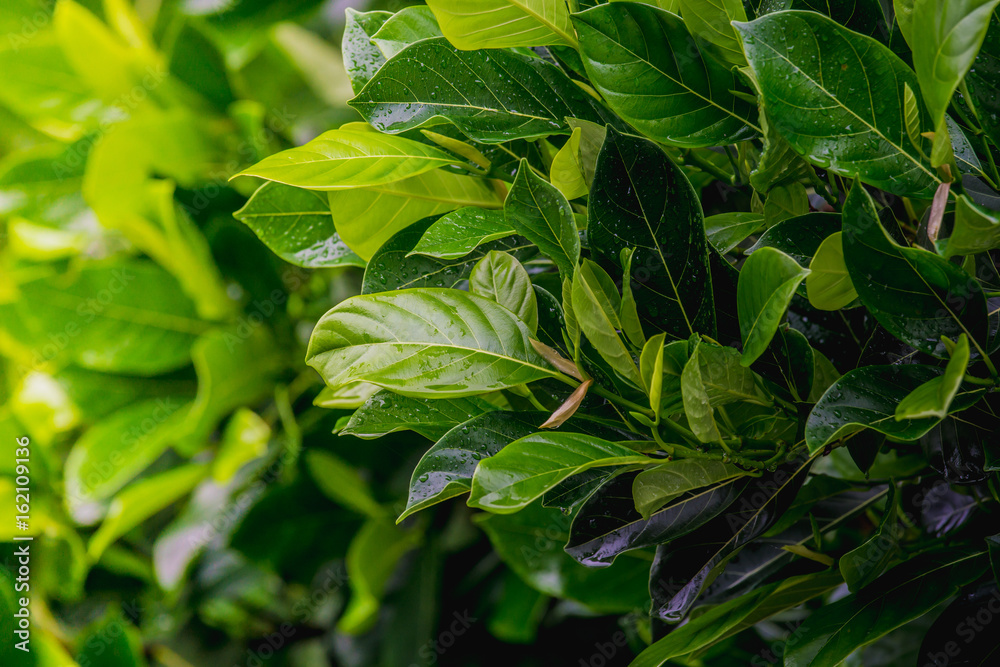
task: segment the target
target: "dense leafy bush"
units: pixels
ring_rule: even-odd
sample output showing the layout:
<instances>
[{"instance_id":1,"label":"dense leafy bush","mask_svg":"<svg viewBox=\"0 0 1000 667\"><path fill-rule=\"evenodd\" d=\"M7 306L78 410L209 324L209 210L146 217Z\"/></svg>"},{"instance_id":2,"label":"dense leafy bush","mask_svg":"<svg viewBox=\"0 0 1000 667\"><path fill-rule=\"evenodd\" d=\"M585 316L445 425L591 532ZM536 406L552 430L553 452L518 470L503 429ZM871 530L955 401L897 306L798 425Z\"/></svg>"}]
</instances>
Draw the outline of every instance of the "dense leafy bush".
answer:
<instances>
[{"instance_id":1,"label":"dense leafy bush","mask_svg":"<svg viewBox=\"0 0 1000 667\"><path fill-rule=\"evenodd\" d=\"M75 574L48 584L44 594L70 607L130 583L148 607L137 615L147 653L168 665L176 637L204 639L210 628L253 639L291 622L293 643L324 633L336 639L282 654L289 664L325 664L324 653L345 664L548 664L555 650L570 664L700 665L985 664L997 653L997 455L1000 324L998 1L809 2L429 0L426 7L347 13L341 55L359 120L332 120L320 105L310 112L333 129L279 153L284 137L255 131L294 90L268 77L275 60L295 63L306 87L330 101L326 46L286 26L261 47L224 19L180 21L198 34L168 54L169 82L107 132L101 121L162 57L126 6L105 2L103 24L72 1L56 5L53 40L31 56L72 72L104 106L58 98L62 115L2 97L32 131L63 139L4 165L0 185L29 193L8 215L12 296L0 306L12 381L2 429L39 440L47 556ZM90 640L122 620L104 618L65 641L56 625L40 638L53 653L74 645L82 665ZM102 226L81 228L52 210L73 189ZM194 43L220 50L216 79L189 65ZM219 92L237 62L246 88ZM226 215L236 216L273 252L271 258ZM514 652L486 636L535 646ZM102 521L85 546L80 528ZM66 151L85 156L66 173ZM104 49L85 53L83 33Z\"/></svg>"}]
</instances>

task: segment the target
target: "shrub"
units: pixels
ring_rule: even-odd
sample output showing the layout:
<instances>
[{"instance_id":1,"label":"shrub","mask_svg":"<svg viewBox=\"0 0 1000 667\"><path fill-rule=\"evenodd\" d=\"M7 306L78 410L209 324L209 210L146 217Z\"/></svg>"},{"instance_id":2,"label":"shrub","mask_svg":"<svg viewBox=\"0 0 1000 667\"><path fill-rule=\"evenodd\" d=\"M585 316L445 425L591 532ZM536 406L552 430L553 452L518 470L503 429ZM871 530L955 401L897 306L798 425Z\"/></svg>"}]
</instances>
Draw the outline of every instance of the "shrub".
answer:
<instances>
[{"instance_id":1,"label":"shrub","mask_svg":"<svg viewBox=\"0 0 1000 667\"><path fill-rule=\"evenodd\" d=\"M289 19L306 19L319 2L200 6L59 1L53 10L16 3L0 59L2 254L0 281L0 433L31 455L0 461L0 488L11 498L30 472L30 528L1 527L0 620L20 611L16 536L32 535L32 655L0 645L3 665L264 664L540 664L559 654L567 665L810 665L985 664L997 651L997 399L1000 322L998 123L999 1L807 2L437 0L392 12L347 10L340 56ZM351 95L350 110L329 106Z\"/></svg>"},{"instance_id":2,"label":"shrub","mask_svg":"<svg viewBox=\"0 0 1000 667\"><path fill-rule=\"evenodd\" d=\"M318 320L306 357L335 395L364 386L379 390L344 423L341 432L374 437L407 427L436 440L416 466L401 519L462 494L507 565L537 590L607 611L650 608L653 643L633 664L658 665L672 659L734 651L747 629L794 609L800 623L780 645L785 665L832 665L953 600L919 646L919 661L982 655L987 639L957 643L952 616L997 590L987 559L996 492L991 435L996 433L997 268L996 101L987 80L998 55L995 4L897 3L897 12L795 3L786 11L748 10L738 3L462 3L428 0L429 7L353 16L343 50L356 95L350 103L365 119L268 158L242 173L268 179L241 214L248 217L263 206L292 209L305 190L327 196L339 238L367 262L362 294L342 301ZM328 229L295 237L302 248L330 244Z\"/></svg>"}]
</instances>

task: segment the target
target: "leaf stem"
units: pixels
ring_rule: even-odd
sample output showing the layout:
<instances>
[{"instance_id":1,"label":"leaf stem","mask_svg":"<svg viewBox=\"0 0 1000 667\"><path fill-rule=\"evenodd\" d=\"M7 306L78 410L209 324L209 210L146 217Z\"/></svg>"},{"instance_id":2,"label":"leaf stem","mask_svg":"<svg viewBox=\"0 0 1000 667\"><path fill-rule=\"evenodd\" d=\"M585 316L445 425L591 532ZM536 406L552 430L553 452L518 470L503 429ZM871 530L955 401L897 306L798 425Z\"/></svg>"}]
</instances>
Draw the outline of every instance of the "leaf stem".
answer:
<instances>
[{"instance_id":1,"label":"leaf stem","mask_svg":"<svg viewBox=\"0 0 1000 667\"><path fill-rule=\"evenodd\" d=\"M691 148L683 152L684 162L696 167L731 186L735 183L735 176L728 174L712 163L696 154Z\"/></svg>"},{"instance_id":2,"label":"leaf stem","mask_svg":"<svg viewBox=\"0 0 1000 667\"><path fill-rule=\"evenodd\" d=\"M653 419L655 416L651 409L640 405L619 396L595 384L590 391L595 394L620 405L632 411L641 413Z\"/></svg>"},{"instance_id":3,"label":"leaf stem","mask_svg":"<svg viewBox=\"0 0 1000 667\"><path fill-rule=\"evenodd\" d=\"M667 426L667 428L687 442L697 446L701 444L695 435L688 429L668 418L660 421L660 424Z\"/></svg>"},{"instance_id":4,"label":"leaf stem","mask_svg":"<svg viewBox=\"0 0 1000 667\"><path fill-rule=\"evenodd\" d=\"M993 386L996 382L992 379L981 378L965 374L963 380L968 383L983 386Z\"/></svg>"},{"instance_id":5,"label":"leaf stem","mask_svg":"<svg viewBox=\"0 0 1000 667\"><path fill-rule=\"evenodd\" d=\"M988 139L985 133L979 137L983 145L983 149L987 156L992 176L992 178L986 177L985 173L981 174L986 178L986 180L991 182L991 186L995 189L997 189L997 184L1000 183L1000 173L997 168Z\"/></svg>"}]
</instances>

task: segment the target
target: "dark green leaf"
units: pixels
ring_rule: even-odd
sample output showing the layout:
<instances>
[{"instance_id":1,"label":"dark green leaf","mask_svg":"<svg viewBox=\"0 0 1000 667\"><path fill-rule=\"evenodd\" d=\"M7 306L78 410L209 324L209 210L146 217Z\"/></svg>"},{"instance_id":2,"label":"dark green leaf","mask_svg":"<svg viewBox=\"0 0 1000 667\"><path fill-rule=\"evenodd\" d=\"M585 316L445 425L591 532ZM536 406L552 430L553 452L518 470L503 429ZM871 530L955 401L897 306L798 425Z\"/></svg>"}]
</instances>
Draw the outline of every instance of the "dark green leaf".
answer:
<instances>
[{"instance_id":1,"label":"dark green leaf","mask_svg":"<svg viewBox=\"0 0 1000 667\"><path fill-rule=\"evenodd\" d=\"M791 578L765 586L715 607L671 633L642 652L638 658L631 663L629 667L660 667L673 658L684 656L717 643L722 639L747 629L779 612L799 605L836 587L841 581L838 573L830 571L819 575L810 574Z\"/></svg>"},{"instance_id":2,"label":"dark green leaf","mask_svg":"<svg viewBox=\"0 0 1000 667\"><path fill-rule=\"evenodd\" d=\"M482 514L475 520L488 535L498 555L524 580L538 590L549 595L576 600L599 612L608 613L624 613L644 606L649 602L645 585L650 562L644 558L624 558L612 568L589 568L579 564L563 551L562 546L567 538L570 518L557 509L542 508L537 502L519 512L506 515Z\"/></svg>"},{"instance_id":3,"label":"dark green leaf","mask_svg":"<svg viewBox=\"0 0 1000 667\"><path fill-rule=\"evenodd\" d=\"M572 209L564 196L554 187L533 172L526 159L521 160L516 179L504 203L504 217L508 226L537 245L541 251L555 262L563 276L568 277L573 275L580 256L580 242Z\"/></svg>"},{"instance_id":4,"label":"dark green leaf","mask_svg":"<svg viewBox=\"0 0 1000 667\"><path fill-rule=\"evenodd\" d=\"M440 399L423 399L403 396L381 390L354 412L346 426L340 431L340 435L348 435L368 439L403 430L411 430L432 440L437 440L454 427L474 417L498 408L479 397Z\"/></svg>"},{"instance_id":5,"label":"dark green leaf","mask_svg":"<svg viewBox=\"0 0 1000 667\"><path fill-rule=\"evenodd\" d=\"M835 213L812 212L804 215L791 218L782 221L764 231L754 245L747 249L747 255L765 247L772 247L788 255L806 268L822 242L831 235L841 230L841 216Z\"/></svg>"},{"instance_id":6,"label":"dark green leaf","mask_svg":"<svg viewBox=\"0 0 1000 667\"><path fill-rule=\"evenodd\" d=\"M749 212L729 212L708 217L704 219L705 232L710 243L722 254L726 254L763 226L764 222L763 215ZM758 247L759 241L748 252Z\"/></svg>"},{"instance_id":7,"label":"dark green leaf","mask_svg":"<svg viewBox=\"0 0 1000 667\"><path fill-rule=\"evenodd\" d=\"M790 304L795 291L808 274L808 269L804 269L792 258L775 248L765 247L755 252L746 260L740 272L737 295L737 304L743 343L742 364L747 367L762 354L770 343Z\"/></svg>"},{"instance_id":8,"label":"dark green leaf","mask_svg":"<svg viewBox=\"0 0 1000 667\"><path fill-rule=\"evenodd\" d=\"M787 645L785 664L789 667L832 667L839 664L851 654L897 628L923 615L956 593L960 587L978 578L988 567L983 551L954 548L943 552L925 554L894 568L864 589L827 605L814 612L800 627L800 631Z\"/></svg>"},{"instance_id":9,"label":"dark green leaf","mask_svg":"<svg viewBox=\"0 0 1000 667\"><path fill-rule=\"evenodd\" d=\"M900 365L896 366L865 366L849 372L832 385L812 409L805 427L805 438L811 452L817 452L830 442L863 428L870 428L898 440L913 441L924 435L940 421L936 416L896 421L895 412L900 401L917 387L941 374L941 369L923 365ZM952 404L953 411L967 408L981 396L981 390L967 390L960 393Z\"/></svg>"},{"instance_id":10,"label":"dark green leaf","mask_svg":"<svg viewBox=\"0 0 1000 667\"><path fill-rule=\"evenodd\" d=\"M746 479L731 477L715 485L688 492L645 519L636 511L633 489L637 476L633 474L622 474L605 484L587 499L575 516L565 551L585 565L592 567L606 567L612 564L618 555L631 550L667 543L689 533L725 511L737 498L746 485Z\"/></svg>"},{"instance_id":11,"label":"dark green leaf","mask_svg":"<svg viewBox=\"0 0 1000 667\"><path fill-rule=\"evenodd\" d=\"M400 516L399 521L422 509L452 497L466 493L471 489L473 476L480 460L493 456L509 443L537 432L549 414L542 412L517 412L493 411L471 419L453 428L425 453L413 471L406 508ZM592 421L574 417L560 427L560 432L587 433L600 438L620 440L628 439L629 433L616 430Z\"/></svg>"},{"instance_id":12,"label":"dark green leaf","mask_svg":"<svg viewBox=\"0 0 1000 667\"><path fill-rule=\"evenodd\" d=\"M442 38L433 38L410 45L385 64L351 103L371 125L381 131L395 134L412 128L451 121L472 139L488 143L543 137L555 133L569 134L566 117L602 122L605 118L597 103L552 64L541 59L504 51L459 51Z\"/></svg>"},{"instance_id":13,"label":"dark green leaf","mask_svg":"<svg viewBox=\"0 0 1000 667\"><path fill-rule=\"evenodd\" d=\"M588 235L592 247L604 266L620 271L621 251L626 248L636 248L632 260L632 279L639 313L646 331L663 331L673 338L686 339L693 331L714 335L715 321L708 253L700 201L683 172L653 142L619 133L610 127L600 154L590 198Z\"/></svg>"},{"instance_id":14,"label":"dark green leaf","mask_svg":"<svg viewBox=\"0 0 1000 667\"><path fill-rule=\"evenodd\" d=\"M614 111L648 137L667 144L689 147L713 146L727 144L749 136L755 110L749 103L729 92L739 87L735 78L726 66L704 56L701 49L677 15L640 3L612 3L598 6L573 16L573 22L579 35L581 54L590 80Z\"/></svg>"},{"instance_id":15,"label":"dark green leaf","mask_svg":"<svg viewBox=\"0 0 1000 667\"><path fill-rule=\"evenodd\" d=\"M520 510L572 475L594 468L650 463L652 460L625 446L583 434L553 432L530 435L511 443L500 452L480 463L473 478L469 505L497 513L510 513Z\"/></svg>"},{"instance_id":16,"label":"dark green leaf","mask_svg":"<svg viewBox=\"0 0 1000 667\"><path fill-rule=\"evenodd\" d=\"M432 217L411 225L397 233L376 251L367 265L362 285L362 293L371 294L400 289L427 287L457 288L468 277L476 263L489 252L494 250L510 252L522 257L534 252L534 248L529 242L521 237L507 235L501 239L487 242L456 258L439 258L415 254L415 247L435 223Z\"/></svg>"},{"instance_id":17,"label":"dark green leaf","mask_svg":"<svg viewBox=\"0 0 1000 667\"><path fill-rule=\"evenodd\" d=\"M865 182L896 194L930 198L939 182L932 167L920 155L907 136L904 125L903 83L917 89L916 77L896 55L873 39L852 32L820 14L798 11L772 13L751 22L735 24L756 77L769 121L797 152L817 166L851 177L858 175Z\"/></svg>"},{"instance_id":18,"label":"dark green leaf","mask_svg":"<svg viewBox=\"0 0 1000 667\"><path fill-rule=\"evenodd\" d=\"M326 195L273 182L263 184L234 216L249 227L274 253L290 263L309 268L345 266L364 266L365 262L341 241L335 230Z\"/></svg>"},{"instance_id":19,"label":"dark green leaf","mask_svg":"<svg viewBox=\"0 0 1000 667\"><path fill-rule=\"evenodd\" d=\"M849 589L853 592L857 592L878 578L886 569L899 550L903 532L897 517L897 507L895 497L895 484L890 484L884 512L876 532L866 541L840 558L838 566Z\"/></svg>"},{"instance_id":20,"label":"dark green leaf","mask_svg":"<svg viewBox=\"0 0 1000 667\"><path fill-rule=\"evenodd\" d=\"M694 604L716 569L742 548L764 533L789 506L802 484L812 460L803 461L799 459L749 482L738 501L738 508L716 519L695 532L678 541L658 547L657 556L650 572L650 591L653 602L652 613L663 620L677 621L684 617Z\"/></svg>"},{"instance_id":21,"label":"dark green leaf","mask_svg":"<svg viewBox=\"0 0 1000 667\"><path fill-rule=\"evenodd\" d=\"M852 282L861 300L884 327L898 339L934 356L943 356L945 350L940 338L946 336L953 340L963 333L967 334L974 349L982 353L986 347L988 328L985 298L980 285L959 268L938 255L920 248L902 247L895 243L879 222L873 201L862 185L856 184L851 190L844 205L843 250Z\"/></svg>"}]
</instances>

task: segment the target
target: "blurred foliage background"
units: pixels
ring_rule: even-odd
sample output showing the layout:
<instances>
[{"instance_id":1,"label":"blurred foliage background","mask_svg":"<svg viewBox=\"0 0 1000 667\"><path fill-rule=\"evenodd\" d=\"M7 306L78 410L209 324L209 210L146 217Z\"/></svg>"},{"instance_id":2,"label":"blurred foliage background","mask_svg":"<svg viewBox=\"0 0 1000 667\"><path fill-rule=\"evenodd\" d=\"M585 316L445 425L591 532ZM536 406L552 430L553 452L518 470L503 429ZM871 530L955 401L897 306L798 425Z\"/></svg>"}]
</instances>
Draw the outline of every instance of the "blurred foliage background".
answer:
<instances>
[{"instance_id":1,"label":"blurred foliage background","mask_svg":"<svg viewBox=\"0 0 1000 667\"><path fill-rule=\"evenodd\" d=\"M5 666L237 666L579 664L612 652L605 664L627 662L634 633L572 601L556 603L530 588L501 562L463 503L448 504L396 526L411 471L429 442L409 431L371 442L332 435L340 419L367 397L321 393L321 379L302 362L310 330L320 314L358 290L362 263L348 255L336 267L310 270L282 262L233 216L258 183L229 176L266 156L358 117L345 104L352 94L337 47L352 10L400 9L405 3L299 0L4 0L0 13L0 559L0 662ZM30 437L31 513L31 653L13 649L16 568L14 494L16 437ZM564 557L556 521L549 535L521 536L520 555L558 581Z\"/></svg>"}]
</instances>

